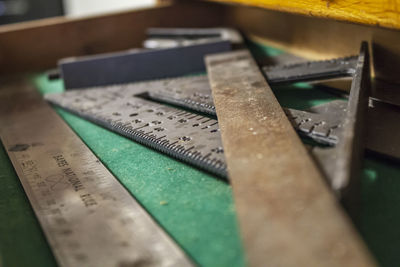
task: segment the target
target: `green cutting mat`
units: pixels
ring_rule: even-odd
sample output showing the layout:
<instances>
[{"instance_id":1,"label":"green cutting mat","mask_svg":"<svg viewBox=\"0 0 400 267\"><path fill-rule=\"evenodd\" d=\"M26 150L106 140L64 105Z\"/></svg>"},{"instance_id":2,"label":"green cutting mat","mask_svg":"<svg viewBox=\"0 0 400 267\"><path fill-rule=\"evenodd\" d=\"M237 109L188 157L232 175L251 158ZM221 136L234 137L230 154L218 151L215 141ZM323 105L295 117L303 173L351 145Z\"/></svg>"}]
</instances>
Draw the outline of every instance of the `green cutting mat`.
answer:
<instances>
[{"instance_id":1,"label":"green cutting mat","mask_svg":"<svg viewBox=\"0 0 400 267\"><path fill-rule=\"evenodd\" d=\"M146 209L198 264L204 266L244 266L245 261L235 216L231 188L227 183L213 176L172 159L102 128L60 109L56 109L59 114ZM362 204L361 217L358 228L374 255L383 266L396 266L400 261L400 183L400 167L378 158L367 157L364 163L364 170L362 176ZM0 147L0 266L56 266L54 258L3 147ZM338 99L335 95L314 88L305 84L275 88L274 92L283 106L303 109L329 100ZM63 84L58 81L49 82L43 74L35 78L35 82L42 93L63 91ZM267 50L273 54L278 52L272 50Z\"/></svg>"}]
</instances>

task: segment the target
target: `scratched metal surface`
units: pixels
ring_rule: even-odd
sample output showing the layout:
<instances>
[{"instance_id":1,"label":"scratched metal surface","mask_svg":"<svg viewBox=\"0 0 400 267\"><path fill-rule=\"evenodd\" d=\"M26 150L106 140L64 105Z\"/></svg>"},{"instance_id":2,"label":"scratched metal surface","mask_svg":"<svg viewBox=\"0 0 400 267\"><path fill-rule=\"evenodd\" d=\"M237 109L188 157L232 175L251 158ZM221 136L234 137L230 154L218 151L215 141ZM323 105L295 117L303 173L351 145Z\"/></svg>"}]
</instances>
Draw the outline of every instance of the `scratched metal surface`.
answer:
<instances>
[{"instance_id":1,"label":"scratched metal surface","mask_svg":"<svg viewBox=\"0 0 400 267\"><path fill-rule=\"evenodd\" d=\"M338 131L341 127L343 116L343 112L347 106L346 101L342 101L338 100L331 103L324 104L318 107L315 107L308 111L304 111L293 109L283 109L289 118L294 128L301 134L312 139L321 144L334 145L338 143ZM206 75L189 78L193 81L189 84L188 83L180 84L183 80L176 80L176 86L158 87L148 91L150 98L163 102L169 103L178 106L216 116L215 108L208 79Z\"/></svg>"},{"instance_id":2,"label":"scratched metal surface","mask_svg":"<svg viewBox=\"0 0 400 267\"><path fill-rule=\"evenodd\" d=\"M179 85L183 89L193 86L197 78L181 78L179 79L169 79L149 82L101 87L94 89L75 90L60 94L52 94L46 95L46 99L52 103L62 107L103 126L145 145L215 174L226 178L226 168L218 126L218 122L214 119L144 99L139 96L161 87L170 88Z\"/></svg>"},{"instance_id":3,"label":"scratched metal surface","mask_svg":"<svg viewBox=\"0 0 400 267\"><path fill-rule=\"evenodd\" d=\"M330 102L312 107L304 111L290 108L283 108L290 121L297 132L301 135L312 139L318 143L331 146L336 145L339 141L339 133L342 129L347 107L347 100L335 100ZM398 160L400 159L400 140L397 136L392 134L399 132L396 121L398 120L399 108L393 105L374 100L371 96L371 104L368 109L368 119L366 127L368 132L366 140L366 149L375 153ZM180 80L177 80L176 86L154 88L156 89L149 91L149 97L155 100L168 103L188 109L211 115L216 117L216 113L208 80L206 75L192 78L192 83L183 85L179 85ZM318 153L314 156L318 157Z\"/></svg>"},{"instance_id":4,"label":"scratched metal surface","mask_svg":"<svg viewBox=\"0 0 400 267\"><path fill-rule=\"evenodd\" d=\"M55 256L60 266L194 266L183 252L104 166L80 139L55 112L27 82L9 85L9 94L1 94L0 122L1 122L0 136Z\"/></svg>"},{"instance_id":5,"label":"scratched metal surface","mask_svg":"<svg viewBox=\"0 0 400 267\"><path fill-rule=\"evenodd\" d=\"M225 161L216 120L204 116L198 115L141 98L144 94L150 99L172 104L211 115L216 116L215 109L207 75L160 80L154 81L110 86L93 89L83 89L56 95L47 95L46 99L57 105L76 113L112 130L167 154L226 178ZM313 112L290 109L284 109L293 126L300 134L309 137L322 144L335 145L339 142L337 132L340 130L347 102L339 100L310 109Z\"/></svg>"},{"instance_id":6,"label":"scratched metal surface","mask_svg":"<svg viewBox=\"0 0 400 267\"><path fill-rule=\"evenodd\" d=\"M266 261L270 266L376 266L358 235L338 205L332 193L328 188L321 175L297 136L255 62L247 50L206 56L206 63L217 113L221 129L221 133L227 161L229 175L233 190L241 231L250 266L265 266ZM283 248L286 256L281 254Z\"/></svg>"},{"instance_id":7,"label":"scratched metal surface","mask_svg":"<svg viewBox=\"0 0 400 267\"><path fill-rule=\"evenodd\" d=\"M162 152L224 177L227 176L223 151L217 121L204 116L195 114L144 99L139 96L146 94L149 98L163 102L170 103L197 111L204 112L215 116L215 109L207 76L201 76L180 78L102 87L95 89L85 89L72 91L61 94L46 95L46 99L53 103L69 110L110 129ZM336 117L333 121L326 120L323 115L290 109L286 110L294 127L300 132L324 144L334 145L338 140L331 128L335 129L341 118Z\"/></svg>"}]
</instances>

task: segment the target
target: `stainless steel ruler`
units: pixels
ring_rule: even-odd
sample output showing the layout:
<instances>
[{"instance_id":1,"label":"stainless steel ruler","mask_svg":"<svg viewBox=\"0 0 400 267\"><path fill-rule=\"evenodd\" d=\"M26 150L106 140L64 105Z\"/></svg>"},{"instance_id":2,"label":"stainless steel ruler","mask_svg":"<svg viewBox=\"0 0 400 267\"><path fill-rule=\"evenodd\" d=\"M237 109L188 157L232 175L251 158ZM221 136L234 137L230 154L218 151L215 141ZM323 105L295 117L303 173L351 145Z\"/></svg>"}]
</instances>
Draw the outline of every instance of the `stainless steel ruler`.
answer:
<instances>
[{"instance_id":1,"label":"stainless steel ruler","mask_svg":"<svg viewBox=\"0 0 400 267\"><path fill-rule=\"evenodd\" d=\"M41 97L24 83L14 84L0 91L0 136L49 243L60 266L192 266L191 262L183 252L107 169Z\"/></svg>"}]
</instances>

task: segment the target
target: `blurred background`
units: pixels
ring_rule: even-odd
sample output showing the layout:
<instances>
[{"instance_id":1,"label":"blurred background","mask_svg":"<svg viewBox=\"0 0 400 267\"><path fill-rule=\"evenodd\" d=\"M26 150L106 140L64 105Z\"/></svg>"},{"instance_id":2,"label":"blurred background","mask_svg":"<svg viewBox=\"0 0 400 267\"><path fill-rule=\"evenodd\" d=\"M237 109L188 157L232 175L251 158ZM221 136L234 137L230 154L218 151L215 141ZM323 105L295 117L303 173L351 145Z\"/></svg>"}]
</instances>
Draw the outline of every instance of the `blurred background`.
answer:
<instances>
[{"instance_id":1,"label":"blurred background","mask_svg":"<svg viewBox=\"0 0 400 267\"><path fill-rule=\"evenodd\" d=\"M78 17L96 15L104 13L147 7L154 5L157 0L115 0L111 1L107 0L0 0L0 24L4 24L13 23L51 17L60 16Z\"/></svg>"}]
</instances>

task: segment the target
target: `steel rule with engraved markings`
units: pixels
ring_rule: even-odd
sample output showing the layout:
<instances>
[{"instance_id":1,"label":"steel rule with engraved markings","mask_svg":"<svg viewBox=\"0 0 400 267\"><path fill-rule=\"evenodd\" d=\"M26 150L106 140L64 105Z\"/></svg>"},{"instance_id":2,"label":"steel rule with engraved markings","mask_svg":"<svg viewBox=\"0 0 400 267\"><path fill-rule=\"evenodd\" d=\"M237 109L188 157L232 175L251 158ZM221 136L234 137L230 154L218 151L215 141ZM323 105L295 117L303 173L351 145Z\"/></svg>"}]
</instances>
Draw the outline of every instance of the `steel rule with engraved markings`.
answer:
<instances>
[{"instance_id":1,"label":"steel rule with engraved markings","mask_svg":"<svg viewBox=\"0 0 400 267\"><path fill-rule=\"evenodd\" d=\"M10 86L0 93L0 136L38 219L60 266L193 266L191 262L184 253L156 223L62 120L41 98L24 84L20 83L16 86ZM12 93L5 93L9 88Z\"/></svg>"}]
</instances>

